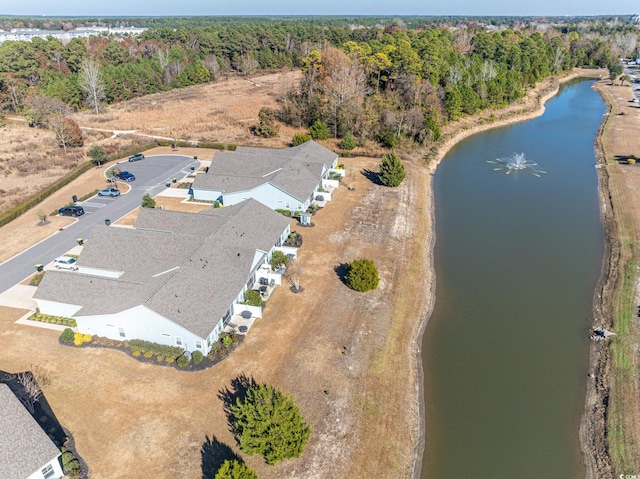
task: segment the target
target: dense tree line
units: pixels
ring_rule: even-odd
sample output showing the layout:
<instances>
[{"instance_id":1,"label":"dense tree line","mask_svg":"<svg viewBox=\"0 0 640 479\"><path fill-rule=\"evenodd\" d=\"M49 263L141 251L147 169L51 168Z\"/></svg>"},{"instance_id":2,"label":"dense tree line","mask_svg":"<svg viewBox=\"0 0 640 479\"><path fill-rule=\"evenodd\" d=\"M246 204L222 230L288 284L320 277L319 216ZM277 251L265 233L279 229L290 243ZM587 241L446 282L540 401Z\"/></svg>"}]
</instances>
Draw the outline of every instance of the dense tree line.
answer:
<instances>
[{"instance_id":1,"label":"dense tree line","mask_svg":"<svg viewBox=\"0 0 640 479\"><path fill-rule=\"evenodd\" d=\"M409 140L425 145L440 138L440 126L447 122L485 109L502 107L523 97L527 89L552 74L560 73L576 66L606 67L618 64L620 51L611 40L595 35L582 36L574 31L564 34L552 29L542 33L536 29L507 29L490 32L483 28L460 30L437 28L410 30L397 28L365 41L346 41L337 49L327 42L319 49L312 50L302 61L305 74L301 84L289 87L281 99L280 117L285 123L304 128L322 122L329 126L332 136L340 138L353 133L362 143L372 138L390 148Z\"/></svg>"},{"instance_id":2,"label":"dense tree line","mask_svg":"<svg viewBox=\"0 0 640 479\"><path fill-rule=\"evenodd\" d=\"M619 56L635 54L637 36L632 23L613 18L557 20L557 25L528 18L492 18L476 19L416 17L378 19L366 17L338 18L294 18L197 17L179 19L157 18L136 20L136 24L153 26L139 37L118 39L102 36L72 40L65 44L51 37L30 42L8 41L0 44L0 109L24 113L33 95L46 95L74 109L89 107L99 112L99 102L113 103L156 92L212 81L230 73L247 74L263 69L302 68L305 75L300 85L288 85L276 116L283 122L306 129L318 122L327 126L332 137L354 139L362 143L372 139L391 147L406 140L425 144L438 138L443 123L488 108L501 107L522 97L527 89L548 76L576 66L606 67L617 64ZM71 27L62 19L33 20L28 26ZM94 88L88 88L89 66L95 66ZM125 23L125 19L95 19L100 24Z\"/></svg>"}]
</instances>

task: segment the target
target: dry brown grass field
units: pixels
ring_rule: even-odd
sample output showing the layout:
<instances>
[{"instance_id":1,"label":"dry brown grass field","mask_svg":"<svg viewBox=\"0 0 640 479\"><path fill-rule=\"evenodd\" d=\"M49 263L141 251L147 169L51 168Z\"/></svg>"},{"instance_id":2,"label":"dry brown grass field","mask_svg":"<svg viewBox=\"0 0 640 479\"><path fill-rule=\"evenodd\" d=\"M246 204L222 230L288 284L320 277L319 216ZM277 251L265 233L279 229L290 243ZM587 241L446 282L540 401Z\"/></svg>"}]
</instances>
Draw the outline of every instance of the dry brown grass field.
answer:
<instances>
[{"instance_id":1,"label":"dry brown grass field","mask_svg":"<svg viewBox=\"0 0 640 479\"><path fill-rule=\"evenodd\" d=\"M275 139L266 140L250 135L250 128L256 124L259 110L263 107L276 107L276 101L284 86L296 81L301 76L299 71L286 71L253 77L251 79L236 77L216 83L199 85L146 96L111 106L105 114L95 115L86 112L77 114L74 118L82 126L88 126L113 130L135 130L140 133L179 140L189 140L244 144L248 142L256 145L269 146L286 146L295 130L283 126L280 135Z\"/></svg>"}]
</instances>

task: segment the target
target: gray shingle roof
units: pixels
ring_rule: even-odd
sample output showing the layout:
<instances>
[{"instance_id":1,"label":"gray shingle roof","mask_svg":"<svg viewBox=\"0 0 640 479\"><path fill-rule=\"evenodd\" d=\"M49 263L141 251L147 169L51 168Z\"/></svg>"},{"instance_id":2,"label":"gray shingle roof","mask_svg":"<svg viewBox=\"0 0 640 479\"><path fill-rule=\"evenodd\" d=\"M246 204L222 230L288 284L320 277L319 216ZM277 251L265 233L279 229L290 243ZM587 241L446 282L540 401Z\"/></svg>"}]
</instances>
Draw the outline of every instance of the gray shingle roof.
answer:
<instances>
[{"instance_id":1,"label":"gray shingle roof","mask_svg":"<svg viewBox=\"0 0 640 479\"><path fill-rule=\"evenodd\" d=\"M59 450L6 384L0 384L0 478L5 479L24 479L29 476L60 455Z\"/></svg>"},{"instance_id":2,"label":"gray shingle roof","mask_svg":"<svg viewBox=\"0 0 640 479\"><path fill-rule=\"evenodd\" d=\"M220 151L216 153L208 173L195 175L193 189L215 190L230 193L250 190L264 183L270 183L283 190L302 201L308 198L320 181L324 169L329 168L336 159L337 154L313 141L309 141L301 145L286 149L273 149L250 147L238 147L235 152Z\"/></svg>"},{"instance_id":3,"label":"gray shingle roof","mask_svg":"<svg viewBox=\"0 0 640 479\"><path fill-rule=\"evenodd\" d=\"M192 213L142 209L134 229L98 226L93 230L78 260L79 267L102 268L125 272L118 278L114 279L61 271L48 271L33 297L83 306L76 316L88 316L100 314L113 314L142 304L202 337L208 336L248 280L256 250L265 252L270 250L289 223L288 219L252 199L235 206Z\"/></svg>"}]
</instances>

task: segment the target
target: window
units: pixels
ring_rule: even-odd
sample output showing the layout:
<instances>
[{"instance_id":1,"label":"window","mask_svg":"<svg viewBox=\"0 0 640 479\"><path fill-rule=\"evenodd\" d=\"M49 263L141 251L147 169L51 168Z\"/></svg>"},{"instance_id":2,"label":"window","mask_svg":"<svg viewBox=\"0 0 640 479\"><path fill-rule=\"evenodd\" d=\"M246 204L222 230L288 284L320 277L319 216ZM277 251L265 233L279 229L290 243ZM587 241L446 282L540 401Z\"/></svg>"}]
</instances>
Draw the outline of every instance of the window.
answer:
<instances>
[{"instance_id":1,"label":"window","mask_svg":"<svg viewBox=\"0 0 640 479\"><path fill-rule=\"evenodd\" d=\"M49 464L41 470L43 477L46 479L53 477L55 473L51 464Z\"/></svg>"},{"instance_id":2,"label":"window","mask_svg":"<svg viewBox=\"0 0 640 479\"><path fill-rule=\"evenodd\" d=\"M197 349L202 349L202 341L200 340L195 340L195 345Z\"/></svg>"},{"instance_id":3,"label":"window","mask_svg":"<svg viewBox=\"0 0 640 479\"><path fill-rule=\"evenodd\" d=\"M170 337L171 335L167 333L161 333L161 335L166 337Z\"/></svg>"},{"instance_id":4,"label":"window","mask_svg":"<svg viewBox=\"0 0 640 479\"><path fill-rule=\"evenodd\" d=\"M183 344L182 339L183 338L175 336L177 337L175 337L175 342L177 346L182 346Z\"/></svg>"},{"instance_id":5,"label":"window","mask_svg":"<svg viewBox=\"0 0 640 479\"><path fill-rule=\"evenodd\" d=\"M118 328L119 335L120 337L124 338L126 337L125 332L123 328Z\"/></svg>"},{"instance_id":6,"label":"window","mask_svg":"<svg viewBox=\"0 0 640 479\"><path fill-rule=\"evenodd\" d=\"M285 209L290 209L290 204L291 203L287 202L285 204Z\"/></svg>"}]
</instances>

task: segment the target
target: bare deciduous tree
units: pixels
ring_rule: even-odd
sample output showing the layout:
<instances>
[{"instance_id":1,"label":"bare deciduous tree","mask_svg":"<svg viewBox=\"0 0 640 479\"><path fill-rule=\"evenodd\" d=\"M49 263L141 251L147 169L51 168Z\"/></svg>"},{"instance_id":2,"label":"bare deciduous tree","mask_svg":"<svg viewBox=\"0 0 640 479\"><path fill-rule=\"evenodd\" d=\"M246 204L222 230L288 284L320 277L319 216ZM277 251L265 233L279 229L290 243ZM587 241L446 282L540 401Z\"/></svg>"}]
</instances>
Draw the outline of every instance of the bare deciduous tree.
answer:
<instances>
[{"instance_id":1,"label":"bare deciduous tree","mask_svg":"<svg viewBox=\"0 0 640 479\"><path fill-rule=\"evenodd\" d=\"M35 404L42 394L42 389L49 385L52 382L50 376L47 370L40 366L32 366L30 371L14 374L17 381L22 387L19 398L29 412L33 414L35 411Z\"/></svg>"},{"instance_id":2,"label":"bare deciduous tree","mask_svg":"<svg viewBox=\"0 0 640 479\"><path fill-rule=\"evenodd\" d=\"M160 71L162 71L168 66L169 62L169 56L168 51L162 49L158 49L156 53L156 56L160 67Z\"/></svg>"},{"instance_id":3,"label":"bare deciduous tree","mask_svg":"<svg viewBox=\"0 0 640 479\"><path fill-rule=\"evenodd\" d=\"M93 60L89 59L82 60L82 65L79 76L80 84L81 89L87 94L87 101L96 114L98 114L100 110L100 106L105 97L104 83L99 69L99 65Z\"/></svg>"},{"instance_id":4,"label":"bare deciduous tree","mask_svg":"<svg viewBox=\"0 0 640 479\"><path fill-rule=\"evenodd\" d=\"M58 114L51 116L48 122L49 127L54 133L59 146L63 148L66 152L67 147L78 147L83 146L83 141L82 132L76 122L71 119Z\"/></svg>"},{"instance_id":5,"label":"bare deciduous tree","mask_svg":"<svg viewBox=\"0 0 640 479\"><path fill-rule=\"evenodd\" d=\"M293 292L300 292L302 289L300 285L300 280L303 270L303 269L300 263L296 261L293 261L288 264L283 276L291 284Z\"/></svg>"},{"instance_id":6,"label":"bare deciduous tree","mask_svg":"<svg viewBox=\"0 0 640 479\"><path fill-rule=\"evenodd\" d=\"M49 120L52 115L65 115L70 111L66 104L59 100L42 94L35 93L30 95L26 98L25 103L28 109L26 113L27 118L32 126L43 127L47 125Z\"/></svg>"},{"instance_id":7,"label":"bare deciduous tree","mask_svg":"<svg viewBox=\"0 0 640 479\"><path fill-rule=\"evenodd\" d=\"M244 75L248 75L259 67L259 62L256 60L251 52L243 53L239 58L236 63L236 68Z\"/></svg>"},{"instance_id":8,"label":"bare deciduous tree","mask_svg":"<svg viewBox=\"0 0 640 479\"><path fill-rule=\"evenodd\" d=\"M218 79L220 76L221 67L215 55L207 55L203 62L204 66L208 69L210 75L210 79L214 81Z\"/></svg>"}]
</instances>

